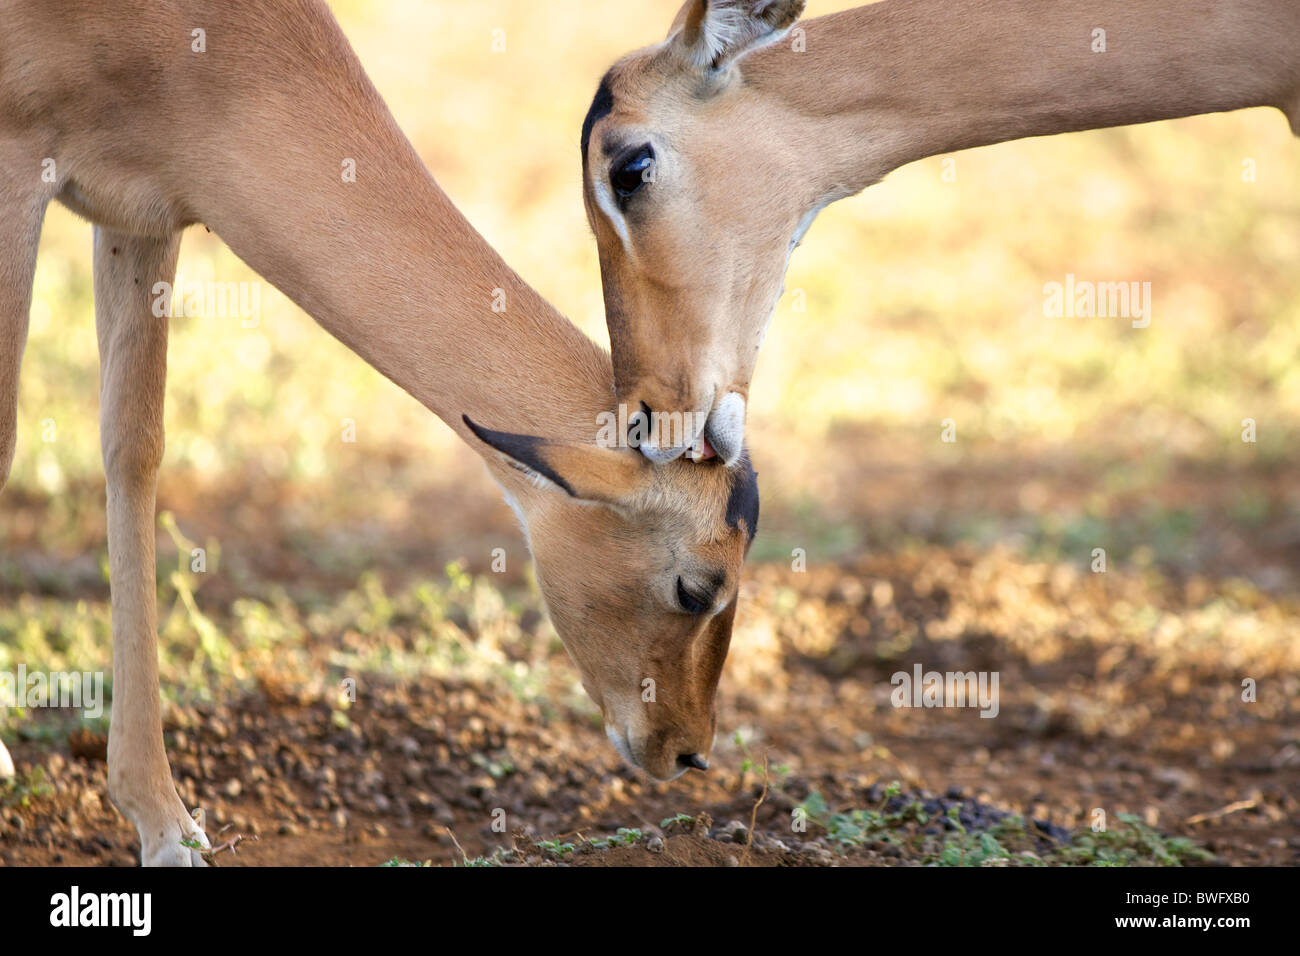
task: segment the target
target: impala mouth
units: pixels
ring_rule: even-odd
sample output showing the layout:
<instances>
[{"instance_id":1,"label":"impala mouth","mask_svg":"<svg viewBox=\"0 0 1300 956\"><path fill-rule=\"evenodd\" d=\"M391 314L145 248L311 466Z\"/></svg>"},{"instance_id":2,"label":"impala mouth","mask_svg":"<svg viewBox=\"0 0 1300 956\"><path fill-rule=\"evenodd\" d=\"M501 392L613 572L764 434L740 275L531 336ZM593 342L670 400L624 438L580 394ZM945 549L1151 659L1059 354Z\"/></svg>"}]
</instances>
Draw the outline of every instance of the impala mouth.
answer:
<instances>
[{"instance_id":1,"label":"impala mouth","mask_svg":"<svg viewBox=\"0 0 1300 956\"><path fill-rule=\"evenodd\" d=\"M699 462L713 459L717 457L717 453L706 436L701 435L698 440L695 446L690 450L689 454L693 461Z\"/></svg>"},{"instance_id":2,"label":"impala mouth","mask_svg":"<svg viewBox=\"0 0 1300 956\"><path fill-rule=\"evenodd\" d=\"M744 448L746 404L745 398L737 392L728 392L715 407L708 419L702 437L703 442L712 448L720 459L729 467L739 459Z\"/></svg>"},{"instance_id":3,"label":"impala mouth","mask_svg":"<svg viewBox=\"0 0 1300 956\"><path fill-rule=\"evenodd\" d=\"M716 453L714 446L705 439L704 435L707 428L707 417L705 413L656 413L650 416L649 436L641 440L636 446L643 456L658 466L685 456L696 462L714 457ZM666 446L660 444L660 438L682 440L681 444ZM688 432L682 426L683 420L687 423Z\"/></svg>"},{"instance_id":4,"label":"impala mouth","mask_svg":"<svg viewBox=\"0 0 1300 956\"><path fill-rule=\"evenodd\" d=\"M679 458L688 450L689 446L680 446L675 448L663 449L648 442L643 442L637 447L641 454L655 465L665 464Z\"/></svg>"},{"instance_id":5,"label":"impala mouth","mask_svg":"<svg viewBox=\"0 0 1300 956\"><path fill-rule=\"evenodd\" d=\"M678 763L670 774L666 776L661 776L645 767L643 762L635 756L628 733L607 723L604 728L607 737L614 748L626 764L657 780L665 782L673 780L682 775L689 767Z\"/></svg>"},{"instance_id":6,"label":"impala mouth","mask_svg":"<svg viewBox=\"0 0 1300 956\"><path fill-rule=\"evenodd\" d=\"M728 468L738 460L743 450L745 429L746 399L738 392L728 392L707 415L698 412L694 417L698 420L703 419L703 425L681 445L662 448L654 437L647 438L636 446L643 456L658 466L685 456L696 463L720 459Z\"/></svg>"}]
</instances>

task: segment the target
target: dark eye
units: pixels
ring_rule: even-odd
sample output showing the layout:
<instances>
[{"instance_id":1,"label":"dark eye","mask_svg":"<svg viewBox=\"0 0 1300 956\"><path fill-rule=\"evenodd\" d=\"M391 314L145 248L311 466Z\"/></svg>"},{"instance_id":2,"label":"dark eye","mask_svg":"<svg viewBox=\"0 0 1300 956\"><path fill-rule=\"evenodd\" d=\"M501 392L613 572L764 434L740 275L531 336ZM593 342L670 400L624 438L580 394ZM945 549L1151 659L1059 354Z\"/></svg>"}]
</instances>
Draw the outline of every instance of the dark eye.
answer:
<instances>
[{"instance_id":1,"label":"dark eye","mask_svg":"<svg viewBox=\"0 0 1300 956\"><path fill-rule=\"evenodd\" d=\"M685 611L693 615L699 615L708 609L708 604L688 591L685 587L682 579L679 575L676 586L676 594L678 602Z\"/></svg>"},{"instance_id":2,"label":"dark eye","mask_svg":"<svg viewBox=\"0 0 1300 956\"><path fill-rule=\"evenodd\" d=\"M610 178L615 192L620 199L627 199L653 179L655 156L652 148L647 144L627 158L618 162L611 171Z\"/></svg>"}]
</instances>

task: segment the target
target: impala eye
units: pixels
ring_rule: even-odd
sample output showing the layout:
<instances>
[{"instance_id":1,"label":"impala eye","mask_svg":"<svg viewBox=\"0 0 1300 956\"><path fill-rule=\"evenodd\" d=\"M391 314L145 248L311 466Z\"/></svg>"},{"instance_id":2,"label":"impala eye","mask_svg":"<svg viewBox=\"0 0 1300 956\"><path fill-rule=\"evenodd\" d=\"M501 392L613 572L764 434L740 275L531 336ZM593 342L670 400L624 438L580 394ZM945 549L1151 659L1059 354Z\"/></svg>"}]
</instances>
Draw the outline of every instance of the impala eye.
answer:
<instances>
[{"instance_id":1,"label":"impala eye","mask_svg":"<svg viewBox=\"0 0 1300 956\"><path fill-rule=\"evenodd\" d=\"M655 160L654 150L647 144L635 152L627 159L619 161L613 168L610 175L611 183L617 196L624 200L630 197L639 190L648 182L653 181Z\"/></svg>"},{"instance_id":2,"label":"impala eye","mask_svg":"<svg viewBox=\"0 0 1300 956\"><path fill-rule=\"evenodd\" d=\"M683 610L693 615L700 615L708 609L708 603L688 591L685 587L680 575L677 580L676 589L677 599Z\"/></svg>"}]
</instances>

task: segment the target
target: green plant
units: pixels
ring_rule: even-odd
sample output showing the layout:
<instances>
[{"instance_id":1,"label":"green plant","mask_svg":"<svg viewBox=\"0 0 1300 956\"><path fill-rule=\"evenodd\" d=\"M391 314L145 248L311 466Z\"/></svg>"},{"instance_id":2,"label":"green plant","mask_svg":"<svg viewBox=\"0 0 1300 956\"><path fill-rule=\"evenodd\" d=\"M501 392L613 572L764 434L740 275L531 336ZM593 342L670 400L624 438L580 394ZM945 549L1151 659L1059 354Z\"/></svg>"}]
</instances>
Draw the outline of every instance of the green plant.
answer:
<instances>
[{"instance_id":1,"label":"green plant","mask_svg":"<svg viewBox=\"0 0 1300 956\"><path fill-rule=\"evenodd\" d=\"M901 793L901 784L896 781L885 787L880 805L873 809L856 809L845 812L832 811L821 794L814 790L797 810L802 810L804 818L822 827L833 841L843 847L860 845L877 840L888 842L898 842L896 831L906 824L913 822L923 825L930 819L917 799L909 801L894 811L885 811L889 801Z\"/></svg>"},{"instance_id":2,"label":"green plant","mask_svg":"<svg viewBox=\"0 0 1300 956\"><path fill-rule=\"evenodd\" d=\"M47 781L43 767L38 765L6 782L0 782L0 806L13 807L29 807L33 801L51 796L55 790Z\"/></svg>"},{"instance_id":3,"label":"green plant","mask_svg":"<svg viewBox=\"0 0 1300 956\"><path fill-rule=\"evenodd\" d=\"M694 821L694 816L680 812L670 817L664 818L660 823L661 829L668 829L674 826L690 826Z\"/></svg>"},{"instance_id":4,"label":"green plant","mask_svg":"<svg viewBox=\"0 0 1300 956\"><path fill-rule=\"evenodd\" d=\"M535 846L545 853L549 853L562 859L566 857L574 851L575 847L574 843L562 842L558 840L549 840L535 843Z\"/></svg>"},{"instance_id":5,"label":"green plant","mask_svg":"<svg viewBox=\"0 0 1300 956\"><path fill-rule=\"evenodd\" d=\"M1062 856L1071 864L1091 866L1115 866L1142 865L1181 866L1189 862L1208 862L1214 860L1214 855L1188 838L1164 836L1145 824L1136 815L1121 813L1116 816L1121 825L1098 832L1085 830L1075 835L1070 845L1062 851Z\"/></svg>"},{"instance_id":6,"label":"green plant","mask_svg":"<svg viewBox=\"0 0 1300 956\"><path fill-rule=\"evenodd\" d=\"M744 737L740 731L736 731L733 737L733 741L742 754L742 759L740 770L742 776L763 770L763 761L754 757ZM777 778L777 781L786 777L792 772L792 768L787 764L769 764L767 771L770 777Z\"/></svg>"},{"instance_id":7,"label":"green plant","mask_svg":"<svg viewBox=\"0 0 1300 956\"><path fill-rule=\"evenodd\" d=\"M939 855L938 864L944 866L982 866L994 861L1006 860L1011 856L990 831L971 835L961 822L959 808L951 807L947 812L946 817L955 832L947 839Z\"/></svg>"},{"instance_id":8,"label":"green plant","mask_svg":"<svg viewBox=\"0 0 1300 956\"><path fill-rule=\"evenodd\" d=\"M592 846L602 849L612 847L633 845L642 839L643 833L639 828L619 828L612 837L588 841Z\"/></svg>"}]
</instances>

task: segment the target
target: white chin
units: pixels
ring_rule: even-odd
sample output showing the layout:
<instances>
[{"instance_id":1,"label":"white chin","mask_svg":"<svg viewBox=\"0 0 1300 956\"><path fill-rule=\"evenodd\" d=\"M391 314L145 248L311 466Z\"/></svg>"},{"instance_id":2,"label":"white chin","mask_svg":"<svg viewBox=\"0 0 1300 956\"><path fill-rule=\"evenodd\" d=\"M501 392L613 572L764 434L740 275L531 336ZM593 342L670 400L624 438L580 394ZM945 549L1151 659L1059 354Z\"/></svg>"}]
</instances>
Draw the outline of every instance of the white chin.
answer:
<instances>
[{"instance_id":1,"label":"white chin","mask_svg":"<svg viewBox=\"0 0 1300 956\"><path fill-rule=\"evenodd\" d=\"M607 737L616 751L625 762L634 767L638 767L638 765L632 756L628 742L625 736L614 728L608 725L604 728Z\"/></svg>"},{"instance_id":2,"label":"white chin","mask_svg":"<svg viewBox=\"0 0 1300 956\"><path fill-rule=\"evenodd\" d=\"M687 446L669 449L663 449L644 442L638 447L641 454L654 464L663 464L677 459L687 450Z\"/></svg>"},{"instance_id":3,"label":"white chin","mask_svg":"<svg viewBox=\"0 0 1300 956\"><path fill-rule=\"evenodd\" d=\"M673 780L682 775L686 768L682 767L670 776L665 778L655 776L648 771L633 757L627 737L610 725L606 724L604 728L607 737L614 748L627 765L641 772L654 779L666 782Z\"/></svg>"},{"instance_id":4,"label":"white chin","mask_svg":"<svg viewBox=\"0 0 1300 956\"><path fill-rule=\"evenodd\" d=\"M727 466L733 465L740 456L744 445L746 404L744 398L736 392L729 392L717 405L709 416L705 431L705 436L717 454Z\"/></svg>"}]
</instances>

